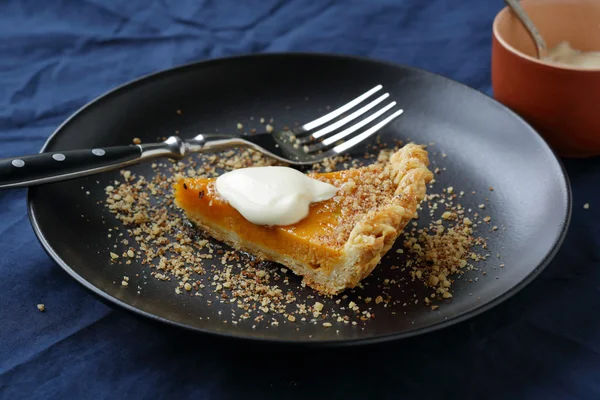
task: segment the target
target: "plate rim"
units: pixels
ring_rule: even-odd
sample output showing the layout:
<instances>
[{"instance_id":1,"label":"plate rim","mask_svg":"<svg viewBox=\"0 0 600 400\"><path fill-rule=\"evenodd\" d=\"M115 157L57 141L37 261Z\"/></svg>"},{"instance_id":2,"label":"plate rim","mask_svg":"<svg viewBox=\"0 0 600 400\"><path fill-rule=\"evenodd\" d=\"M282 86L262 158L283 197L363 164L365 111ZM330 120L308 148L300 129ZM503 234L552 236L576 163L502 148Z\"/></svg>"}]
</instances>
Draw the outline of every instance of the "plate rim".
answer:
<instances>
[{"instance_id":1,"label":"plate rim","mask_svg":"<svg viewBox=\"0 0 600 400\"><path fill-rule=\"evenodd\" d=\"M563 163L541 135L523 118L488 94L470 86L437 73L423 69L394 62L359 56L316 52L271 52L267 53L246 54L195 61L149 73L123 83L93 98L74 112L57 127L44 143L39 152L43 153L61 132L64 127L88 108L117 92L158 77L177 73L186 69L209 64L228 63L251 58L309 57L318 58L333 58L378 64L388 67L405 69L436 76L454 85L458 85L477 92L526 126L558 164L566 196L566 213L561 222L561 230L554 242L551 250L537 266L523 279L504 293L470 311L429 326L406 331L380 335L364 338L353 338L324 340L308 339L290 339L250 336L226 332L216 332L209 329L189 326L137 308L103 291L82 277L57 254L47 241L38 223L32 198L35 187L28 188L26 202L29 219L36 237L45 251L65 272L102 302L110 306L115 306L152 321L161 323L194 332L218 337L258 343L274 343L286 345L324 346L325 347L374 344L413 337L430 333L458 324L492 309L509 299L533 282L555 257L564 242L571 221L573 201L570 181Z\"/></svg>"}]
</instances>

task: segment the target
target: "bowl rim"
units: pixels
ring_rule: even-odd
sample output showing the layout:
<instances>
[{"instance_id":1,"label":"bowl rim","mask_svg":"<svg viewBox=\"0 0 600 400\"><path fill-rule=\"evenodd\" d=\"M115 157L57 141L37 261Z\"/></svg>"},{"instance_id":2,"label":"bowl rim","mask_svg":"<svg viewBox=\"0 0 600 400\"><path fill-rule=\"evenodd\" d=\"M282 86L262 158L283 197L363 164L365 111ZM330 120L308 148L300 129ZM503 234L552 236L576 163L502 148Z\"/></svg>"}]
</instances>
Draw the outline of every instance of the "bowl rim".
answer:
<instances>
[{"instance_id":1,"label":"bowl rim","mask_svg":"<svg viewBox=\"0 0 600 400\"><path fill-rule=\"evenodd\" d=\"M500 19L505 18L507 13L511 12L510 8L507 6L498 12L493 21L493 36L505 49L519 57L527 60L539 65L554 69L569 71L574 71L582 73L596 73L600 72L600 67L596 68L588 68L573 66L567 64L548 62L528 55L518 50L507 43L498 31L498 26Z\"/></svg>"}]
</instances>

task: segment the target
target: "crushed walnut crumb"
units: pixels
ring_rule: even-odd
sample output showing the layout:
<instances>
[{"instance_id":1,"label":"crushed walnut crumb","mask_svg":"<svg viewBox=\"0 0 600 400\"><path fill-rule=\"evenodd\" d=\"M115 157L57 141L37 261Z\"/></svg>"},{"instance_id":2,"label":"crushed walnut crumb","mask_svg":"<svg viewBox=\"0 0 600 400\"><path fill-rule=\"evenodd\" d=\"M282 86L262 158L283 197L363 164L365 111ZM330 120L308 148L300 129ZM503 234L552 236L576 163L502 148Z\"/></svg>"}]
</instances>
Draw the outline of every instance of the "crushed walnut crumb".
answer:
<instances>
[{"instance_id":1,"label":"crushed walnut crumb","mask_svg":"<svg viewBox=\"0 0 600 400\"><path fill-rule=\"evenodd\" d=\"M440 193L428 193L419 207L422 213L428 211L431 221L428 226L422 227L414 224L411 228L407 227L403 234L403 246L408 256L405 262L405 266L413 280L421 281L431 292L429 296L423 303L427 306L431 306L431 302L436 299L452 299L451 288L457 278L465 273L476 269L476 263L487 259L490 255L486 253L487 243L484 238L475 235L475 228L483 222L487 223L491 222L491 217L487 216L480 219L479 213L473 213L469 218L465 215L471 211L463 206L460 202L464 195L462 190L458 196L451 186ZM440 211L442 213L441 220L436 217ZM440 306L431 307L432 312ZM486 206L481 204L478 208L482 209Z\"/></svg>"},{"instance_id":2,"label":"crushed walnut crumb","mask_svg":"<svg viewBox=\"0 0 600 400\"><path fill-rule=\"evenodd\" d=\"M359 297L344 303L346 293L333 299L337 306L325 306L329 300L310 294L307 300L299 301L298 291L307 289L292 284L286 269L256 260L245 254L234 251L209 238L190 224L173 203L172 185L181 177L215 177L226 171L245 167L277 165L275 161L248 149L217 154L198 155L184 162L164 161L152 164L153 173L147 177L121 170L122 180L113 182L105 187L105 206L122 225L120 233L114 226L108 232L127 247L109 252L111 262L115 264L138 262L148 267L149 275L159 281L171 282L175 287L175 295L201 297L208 305L231 303L232 310L231 323L238 324L247 319L253 328L262 323L272 326L294 323L320 324L328 329L335 322L355 326L374 318L377 311L396 305L384 288L403 282L402 278L385 280L381 294L364 298L358 307ZM398 241L404 245L394 253L407 260L399 273L407 272L409 279L420 280L433 291L432 296L422 303L434 310L440 306L432 304L435 299L450 299L453 276L475 267L474 263L485 258L472 250L475 245L485 248L485 241L472 235L478 220L471 214L467 218L465 208L459 204L453 187L449 187L438 194L434 191L426 196L421 213L429 209L431 216L443 208L443 212L427 226L419 228L417 223L408 226ZM377 151L364 157L373 161L367 168L367 182L361 176L334 183L349 196L339 196L340 208L346 211L339 224L320 240L344 244L362 210L380 207L393 194L386 162L395 150L378 145ZM363 166L365 162L345 156L326 159L312 168L313 172L326 172ZM364 287L360 283L358 288L351 291L355 295ZM122 280L121 285L127 288L129 278Z\"/></svg>"}]
</instances>

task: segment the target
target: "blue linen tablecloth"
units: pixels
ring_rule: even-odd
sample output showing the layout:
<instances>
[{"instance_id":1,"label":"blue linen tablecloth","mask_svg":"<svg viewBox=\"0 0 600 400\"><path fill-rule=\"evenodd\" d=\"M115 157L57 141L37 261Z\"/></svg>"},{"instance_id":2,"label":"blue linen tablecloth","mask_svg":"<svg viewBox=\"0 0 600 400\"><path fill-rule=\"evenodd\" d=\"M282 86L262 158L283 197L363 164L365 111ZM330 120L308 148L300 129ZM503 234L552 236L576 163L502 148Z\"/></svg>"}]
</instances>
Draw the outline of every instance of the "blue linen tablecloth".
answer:
<instances>
[{"instance_id":1,"label":"blue linen tablecloth","mask_svg":"<svg viewBox=\"0 0 600 400\"><path fill-rule=\"evenodd\" d=\"M599 199L600 160L565 160L574 191L574 216L567 240L556 259L533 284L504 304L469 322L415 339L355 349L309 351L298 349L240 344L150 324L100 304L62 271L44 252L34 236L26 214L25 190L0 191L0 398L184 398L329 398L600 399L600 258ZM448 76L490 94L490 50L492 17L504 6L502 0L379 0L375 1L285 0L128 0L0 0L0 157L37 152L51 132L72 112L106 90L144 74L191 61L255 52L312 51L359 55L416 66ZM37 303L46 303L46 313L38 312Z\"/></svg>"}]
</instances>

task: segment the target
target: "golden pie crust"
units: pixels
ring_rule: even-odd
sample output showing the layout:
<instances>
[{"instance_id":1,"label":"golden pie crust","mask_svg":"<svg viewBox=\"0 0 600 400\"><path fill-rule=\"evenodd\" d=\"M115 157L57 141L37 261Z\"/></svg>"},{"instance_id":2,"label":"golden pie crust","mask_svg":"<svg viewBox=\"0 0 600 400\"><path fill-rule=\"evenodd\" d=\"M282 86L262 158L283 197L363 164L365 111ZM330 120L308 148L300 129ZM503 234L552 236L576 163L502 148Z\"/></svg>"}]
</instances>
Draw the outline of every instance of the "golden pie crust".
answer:
<instances>
[{"instance_id":1,"label":"golden pie crust","mask_svg":"<svg viewBox=\"0 0 600 400\"><path fill-rule=\"evenodd\" d=\"M324 294L334 295L354 286L370 274L415 214L417 205L425 197L426 187L434 175L428 170L429 161L427 153L421 146L409 144L390 156L389 161L364 167L328 173L309 174L313 178L336 185L340 190L333 199L312 204L308 216L298 223L287 226L259 226L248 221L224 199L220 197L215 188L215 179L197 178L182 178L175 185L175 200L177 205L184 210L188 218L211 236L239 250L247 252L262 260L268 260L283 264L302 277L305 284Z\"/></svg>"}]
</instances>

